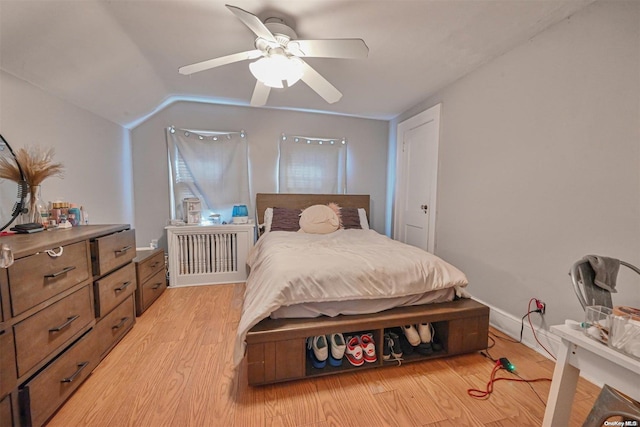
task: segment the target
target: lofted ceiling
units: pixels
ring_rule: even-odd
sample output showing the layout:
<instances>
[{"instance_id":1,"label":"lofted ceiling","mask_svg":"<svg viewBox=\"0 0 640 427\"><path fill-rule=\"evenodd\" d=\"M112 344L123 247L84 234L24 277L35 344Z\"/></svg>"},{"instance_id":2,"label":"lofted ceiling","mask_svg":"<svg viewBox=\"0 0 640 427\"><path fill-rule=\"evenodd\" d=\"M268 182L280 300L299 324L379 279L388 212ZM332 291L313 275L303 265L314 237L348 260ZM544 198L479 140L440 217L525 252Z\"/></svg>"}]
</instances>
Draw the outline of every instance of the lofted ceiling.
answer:
<instances>
[{"instance_id":1,"label":"lofted ceiling","mask_svg":"<svg viewBox=\"0 0 640 427\"><path fill-rule=\"evenodd\" d=\"M177 73L181 66L254 48L255 35L226 8L223 0L111 0L0 0L0 68L62 99L130 129L167 103L179 100L249 105L255 82L245 61L186 76ZM486 62L525 42L554 23L566 18L594 0L227 0L226 2L255 14L263 20L269 17L280 18L294 28L300 39L363 38L369 48L369 58L356 60L309 58L305 60L344 94L340 102L328 104L301 81L289 89L272 89L266 107L327 112L368 118L391 119Z\"/></svg>"}]
</instances>

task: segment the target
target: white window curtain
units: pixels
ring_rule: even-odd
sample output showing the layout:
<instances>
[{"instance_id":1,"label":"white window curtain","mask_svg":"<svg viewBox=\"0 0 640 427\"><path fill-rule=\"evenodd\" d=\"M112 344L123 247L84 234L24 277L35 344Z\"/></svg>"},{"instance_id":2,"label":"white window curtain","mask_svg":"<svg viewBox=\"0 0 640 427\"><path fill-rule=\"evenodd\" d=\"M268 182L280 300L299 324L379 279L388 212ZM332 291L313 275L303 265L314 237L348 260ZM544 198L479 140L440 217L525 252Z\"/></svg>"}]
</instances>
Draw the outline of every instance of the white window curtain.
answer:
<instances>
[{"instance_id":1,"label":"white window curtain","mask_svg":"<svg viewBox=\"0 0 640 427\"><path fill-rule=\"evenodd\" d=\"M202 210L201 215L205 221L211 213L219 213L224 221L230 221L233 206L237 204L246 204L251 213L249 169L248 162L248 141L245 131L234 132L196 131L170 127L166 129L168 153L172 219L183 219L182 203L185 198L196 197L201 200Z\"/></svg>"},{"instance_id":2,"label":"white window curtain","mask_svg":"<svg viewBox=\"0 0 640 427\"><path fill-rule=\"evenodd\" d=\"M283 193L290 193L331 194L346 193L347 189L346 182L346 171L347 141L343 138L319 138L290 135L283 134L280 139L279 150L279 183L278 192Z\"/></svg>"}]
</instances>

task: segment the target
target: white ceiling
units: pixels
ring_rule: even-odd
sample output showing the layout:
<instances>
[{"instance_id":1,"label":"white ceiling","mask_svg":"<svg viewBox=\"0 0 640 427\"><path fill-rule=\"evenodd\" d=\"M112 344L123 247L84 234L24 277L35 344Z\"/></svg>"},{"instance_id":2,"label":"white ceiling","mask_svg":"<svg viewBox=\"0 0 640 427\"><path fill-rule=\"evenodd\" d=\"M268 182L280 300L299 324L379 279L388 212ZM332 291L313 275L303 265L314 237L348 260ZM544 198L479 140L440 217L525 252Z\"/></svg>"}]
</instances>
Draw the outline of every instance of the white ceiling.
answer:
<instances>
[{"instance_id":1,"label":"white ceiling","mask_svg":"<svg viewBox=\"0 0 640 427\"><path fill-rule=\"evenodd\" d=\"M177 73L181 66L254 48L254 34L225 7L225 1L157 0L0 0L0 68L71 103L126 127L131 127L159 108L176 99L249 105L255 82L245 61L186 76ZM567 17L594 0L226 0L230 4L251 12L263 19L273 16L286 19L302 39L363 38L370 49L368 59L356 60L310 58L306 61L339 89L345 96L336 104L328 104L301 81L289 89L272 90L266 107L323 111L369 118L391 119L482 64L524 42L554 23Z\"/></svg>"}]
</instances>

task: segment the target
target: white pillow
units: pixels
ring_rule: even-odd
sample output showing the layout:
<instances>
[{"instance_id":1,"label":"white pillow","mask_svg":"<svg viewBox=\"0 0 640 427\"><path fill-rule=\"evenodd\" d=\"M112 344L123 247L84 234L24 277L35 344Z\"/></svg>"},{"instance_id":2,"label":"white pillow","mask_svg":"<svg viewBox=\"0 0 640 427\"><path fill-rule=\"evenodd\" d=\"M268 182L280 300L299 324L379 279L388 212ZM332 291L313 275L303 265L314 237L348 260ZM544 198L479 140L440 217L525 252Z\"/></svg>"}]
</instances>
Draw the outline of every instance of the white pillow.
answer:
<instances>
[{"instance_id":1,"label":"white pillow","mask_svg":"<svg viewBox=\"0 0 640 427\"><path fill-rule=\"evenodd\" d=\"M303 232L311 234L326 234L334 232L338 229L340 224L338 216L333 209L326 205L314 205L303 210L300 216L300 227Z\"/></svg>"},{"instance_id":2,"label":"white pillow","mask_svg":"<svg viewBox=\"0 0 640 427\"><path fill-rule=\"evenodd\" d=\"M270 231L273 217L273 208L267 208L265 209L264 218L264 223L259 225L260 227L264 226L264 233L266 233Z\"/></svg>"},{"instance_id":3,"label":"white pillow","mask_svg":"<svg viewBox=\"0 0 640 427\"><path fill-rule=\"evenodd\" d=\"M359 215L361 228L364 230L368 230L370 228L368 222L368 221L365 208L358 208L358 213Z\"/></svg>"}]
</instances>

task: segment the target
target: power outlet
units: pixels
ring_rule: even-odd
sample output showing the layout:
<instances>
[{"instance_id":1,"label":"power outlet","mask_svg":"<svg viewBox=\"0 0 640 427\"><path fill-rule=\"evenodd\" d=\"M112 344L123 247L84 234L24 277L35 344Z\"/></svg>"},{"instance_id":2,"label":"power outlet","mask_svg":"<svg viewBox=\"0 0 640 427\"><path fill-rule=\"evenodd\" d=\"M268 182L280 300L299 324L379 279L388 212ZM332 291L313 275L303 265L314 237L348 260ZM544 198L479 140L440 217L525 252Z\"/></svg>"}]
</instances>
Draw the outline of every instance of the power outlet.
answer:
<instances>
[{"instance_id":1,"label":"power outlet","mask_svg":"<svg viewBox=\"0 0 640 427\"><path fill-rule=\"evenodd\" d=\"M537 310L540 310L540 314L544 315L546 310L546 304L542 301L538 299L535 300Z\"/></svg>"}]
</instances>

